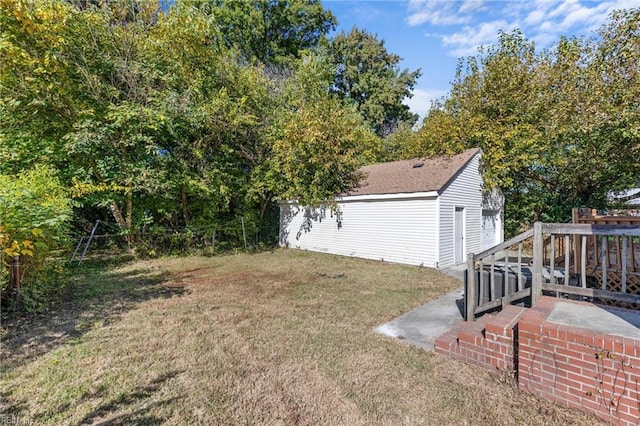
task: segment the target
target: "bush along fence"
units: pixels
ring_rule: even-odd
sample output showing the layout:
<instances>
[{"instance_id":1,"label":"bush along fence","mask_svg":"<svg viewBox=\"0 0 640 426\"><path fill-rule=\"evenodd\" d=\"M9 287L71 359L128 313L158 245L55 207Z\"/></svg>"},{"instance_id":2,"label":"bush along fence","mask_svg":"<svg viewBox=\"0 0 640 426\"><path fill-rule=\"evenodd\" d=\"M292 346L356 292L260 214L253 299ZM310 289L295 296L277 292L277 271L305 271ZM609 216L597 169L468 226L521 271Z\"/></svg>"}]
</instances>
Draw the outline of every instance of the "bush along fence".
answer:
<instances>
[{"instance_id":1,"label":"bush along fence","mask_svg":"<svg viewBox=\"0 0 640 426\"><path fill-rule=\"evenodd\" d=\"M144 226L132 235L123 232L117 224L100 220L96 221L90 231L83 235L78 235L69 262L81 264L92 249L109 249L135 251L143 255L170 254L177 254L198 251L209 254L238 250L249 250L263 246L273 245L274 241L269 241L269 229L263 229L247 222L246 217L239 217L230 221L205 226L193 227Z\"/></svg>"},{"instance_id":2,"label":"bush along fence","mask_svg":"<svg viewBox=\"0 0 640 426\"><path fill-rule=\"evenodd\" d=\"M21 267L21 256L17 255L15 256L9 257L9 260L5 266L2 261L0 264L0 275L7 283L6 288L6 292L10 294L19 292L21 285L23 274ZM2 270L6 268L6 271ZM2 287L5 288L4 284Z\"/></svg>"}]
</instances>

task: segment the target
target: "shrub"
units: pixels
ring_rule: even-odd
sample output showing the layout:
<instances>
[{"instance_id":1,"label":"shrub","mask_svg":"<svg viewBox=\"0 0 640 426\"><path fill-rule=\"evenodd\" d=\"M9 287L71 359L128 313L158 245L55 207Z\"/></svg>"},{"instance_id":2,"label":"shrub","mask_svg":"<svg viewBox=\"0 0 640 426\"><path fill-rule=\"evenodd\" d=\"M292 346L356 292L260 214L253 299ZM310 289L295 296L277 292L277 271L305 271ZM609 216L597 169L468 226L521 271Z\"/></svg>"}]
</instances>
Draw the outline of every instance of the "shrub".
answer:
<instances>
[{"instance_id":1,"label":"shrub","mask_svg":"<svg viewBox=\"0 0 640 426\"><path fill-rule=\"evenodd\" d=\"M67 241L69 220L71 211L70 201L64 187L53 170L46 166L41 165L15 175L0 174L0 290L4 295L8 289L8 267L14 257L19 256L22 267L21 279L22 285L18 300L22 300L26 309L35 309L43 305L48 288L52 286L54 277L61 269L61 265L57 265L50 258L51 250L61 247Z\"/></svg>"}]
</instances>

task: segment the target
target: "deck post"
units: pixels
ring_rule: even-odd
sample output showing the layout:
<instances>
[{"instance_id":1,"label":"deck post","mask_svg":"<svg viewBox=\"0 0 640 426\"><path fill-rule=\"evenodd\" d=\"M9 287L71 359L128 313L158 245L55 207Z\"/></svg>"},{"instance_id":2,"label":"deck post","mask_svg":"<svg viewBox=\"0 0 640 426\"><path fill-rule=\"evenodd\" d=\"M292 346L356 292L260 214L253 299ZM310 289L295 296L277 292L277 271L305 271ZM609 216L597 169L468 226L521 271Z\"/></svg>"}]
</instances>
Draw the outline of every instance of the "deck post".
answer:
<instances>
[{"instance_id":1,"label":"deck post","mask_svg":"<svg viewBox=\"0 0 640 426\"><path fill-rule=\"evenodd\" d=\"M475 321L476 297L476 278L474 257L474 253L469 253L467 261L466 278L465 304L466 312L466 321Z\"/></svg>"},{"instance_id":2,"label":"deck post","mask_svg":"<svg viewBox=\"0 0 640 426\"><path fill-rule=\"evenodd\" d=\"M531 305L534 306L542 293L542 285L543 253L543 247L542 222L534 222L533 263L533 271L531 295Z\"/></svg>"}]
</instances>

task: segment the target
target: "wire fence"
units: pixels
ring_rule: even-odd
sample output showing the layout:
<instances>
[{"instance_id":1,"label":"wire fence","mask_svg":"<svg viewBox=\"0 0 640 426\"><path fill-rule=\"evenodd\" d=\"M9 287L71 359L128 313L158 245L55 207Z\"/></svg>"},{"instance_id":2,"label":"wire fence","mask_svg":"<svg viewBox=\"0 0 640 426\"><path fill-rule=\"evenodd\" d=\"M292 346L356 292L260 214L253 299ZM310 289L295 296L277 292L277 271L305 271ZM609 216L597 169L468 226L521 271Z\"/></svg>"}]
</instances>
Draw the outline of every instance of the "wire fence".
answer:
<instances>
[{"instance_id":1,"label":"wire fence","mask_svg":"<svg viewBox=\"0 0 640 426\"><path fill-rule=\"evenodd\" d=\"M273 245L275 240L273 228L268 226L258 227L254 226L248 227L244 217L240 217L227 222L207 226L191 227L145 226L133 233L123 232L118 224L100 220L96 221L90 232L83 235L77 235L74 249L69 261L80 264L91 250L133 250L142 255L178 254L194 252L199 252L205 254L213 254L239 250L248 250Z\"/></svg>"}]
</instances>

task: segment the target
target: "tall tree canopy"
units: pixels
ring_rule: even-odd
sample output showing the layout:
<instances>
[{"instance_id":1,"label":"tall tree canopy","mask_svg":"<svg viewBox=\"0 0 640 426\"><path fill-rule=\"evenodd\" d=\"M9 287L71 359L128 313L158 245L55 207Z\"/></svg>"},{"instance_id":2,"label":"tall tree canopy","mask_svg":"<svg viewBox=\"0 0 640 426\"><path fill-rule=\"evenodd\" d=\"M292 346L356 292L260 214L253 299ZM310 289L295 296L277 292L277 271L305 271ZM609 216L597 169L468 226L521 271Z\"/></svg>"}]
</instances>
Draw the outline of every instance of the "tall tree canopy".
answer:
<instances>
[{"instance_id":1,"label":"tall tree canopy","mask_svg":"<svg viewBox=\"0 0 640 426\"><path fill-rule=\"evenodd\" d=\"M271 128L270 139L272 143L271 157L267 163L271 191L289 199L296 199L303 203L314 204L330 200L337 194L357 185L360 177L355 172L361 166L375 161L380 154L381 143L354 108L345 106L340 100L330 94L327 90L331 82L331 68L323 56L307 56L296 67L294 76L287 83L282 94L277 120Z\"/></svg>"},{"instance_id":2,"label":"tall tree canopy","mask_svg":"<svg viewBox=\"0 0 640 426\"><path fill-rule=\"evenodd\" d=\"M45 162L55 169L79 205L109 212L122 229L132 234L144 224L210 226L244 214L248 227L258 227L274 210L274 197L294 196L311 201L340 192L353 185L353 172L364 161L374 161L378 141L353 108L346 107L330 93L332 75L328 59L301 51L317 42L334 20L316 1L272 1L178 2L163 13L155 3L142 2L143 7L121 9L118 2L106 3L81 2L80 7L68 2L1 1L2 54L0 154L2 172L12 175ZM259 27L249 19L246 34L234 33L223 18L244 19L237 10L252 9L268 27L269 38L261 48L251 41ZM246 45L259 49L250 54L261 61L247 63ZM278 68L270 67L282 59Z\"/></svg>"},{"instance_id":3,"label":"tall tree canopy","mask_svg":"<svg viewBox=\"0 0 640 426\"><path fill-rule=\"evenodd\" d=\"M411 91L420 75L420 70L410 72L406 69L401 71L397 65L402 58L387 51L382 40L378 40L377 36L354 27L349 33L342 32L331 41L330 50L336 74L332 90L343 99L355 105L366 121L379 136L384 137L396 131L402 123L414 124L419 117L411 113L408 106L402 103L404 99L412 96Z\"/></svg>"},{"instance_id":4,"label":"tall tree canopy","mask_svg":"<svg viewBox=\"0 0 640 426\"><path fill-rule=\"evenodd\" d=\"M483 148L487 184L501 186L507 197L507 226L512 232L534 220L568 221L571 207L601 207L606 205L606 192L638 184L640 180L640 112L634 99L640 99L640 30L640 8L612 13L610 22L592 39L563 38L552 51L537 52L534 44L517 32L501 34L499 44L488 49L477 57L461 61L448 99L430 112L415 139L404 147L404 157L456 152L467 147L478 146Z\"/></svg>"},{"instance_id":5,"label":"tall tree canopy","mask_svg":"<svg viewBox=\"0 0 640 426\"><path fill-rule=\"evenodd\" d=\"M263 63L280 65L288 63L292 59L299 59L303 50L314 48L323 37L336 26L337 21L330 11L323 8L320 0L211 0L208 9L217 22L226 45L230 48L238 48L248 60L257 59Z\"/></svg>"}]
</instances>

